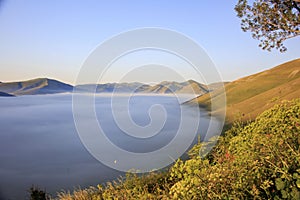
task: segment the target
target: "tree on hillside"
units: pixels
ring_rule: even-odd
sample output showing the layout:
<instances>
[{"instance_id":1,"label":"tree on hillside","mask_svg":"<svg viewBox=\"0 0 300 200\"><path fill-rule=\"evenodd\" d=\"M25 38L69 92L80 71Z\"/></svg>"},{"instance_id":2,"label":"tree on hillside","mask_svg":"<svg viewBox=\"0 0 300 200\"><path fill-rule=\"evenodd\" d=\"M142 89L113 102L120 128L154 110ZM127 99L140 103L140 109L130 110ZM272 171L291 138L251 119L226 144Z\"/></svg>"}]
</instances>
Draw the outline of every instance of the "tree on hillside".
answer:
<instances>
[{"instance_id":1,"label":"tree on hillside","mask_svg":"<svg viewBox=\"0 0 300 200\"><path fill-rule=\"evenodd\" d=\"M300 35L300 0L254 0L252 5L246 0L239 0L235 8L238 17L241 18L241 27L244 32L248 31L252 32L252 37L260 41L259 46L264 50L270 50L275 48L284 53L287 49L282 43L286 40Z\"/></svg>"}]
</instances>

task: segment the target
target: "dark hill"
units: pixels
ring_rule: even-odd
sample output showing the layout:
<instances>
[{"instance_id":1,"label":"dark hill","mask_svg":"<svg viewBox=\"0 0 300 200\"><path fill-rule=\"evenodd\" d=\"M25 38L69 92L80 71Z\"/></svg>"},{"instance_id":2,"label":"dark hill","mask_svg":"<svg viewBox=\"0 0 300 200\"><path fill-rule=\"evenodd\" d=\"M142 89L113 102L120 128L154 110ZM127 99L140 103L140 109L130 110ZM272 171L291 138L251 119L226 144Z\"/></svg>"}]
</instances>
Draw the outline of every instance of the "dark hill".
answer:
<instances>
[{"instance_id":1,"label":"dark hill","mask_svg":"<svg viewBox=\"0 0 300 200\"><path fill-rule=\"evenodd\" d=\"M4 92L0 92L0 97L13 97L15 96Z\"/></svg>"},{"instance_id":2,"label":"dark hill","mask_svg":"<svg viewBox=\"0 0 300 200\"><path fill-rule=\"evenodd\" d=\"M57 93L70 92L73 90L73 86L60 82L56 80L44 78L37 78L39 79L34 79L26 81L14 82L4 83L0 83L0 91L7 93L9 93L15 95L23 95L44 94L50 94Z\"/></svg>"}]
</instances>

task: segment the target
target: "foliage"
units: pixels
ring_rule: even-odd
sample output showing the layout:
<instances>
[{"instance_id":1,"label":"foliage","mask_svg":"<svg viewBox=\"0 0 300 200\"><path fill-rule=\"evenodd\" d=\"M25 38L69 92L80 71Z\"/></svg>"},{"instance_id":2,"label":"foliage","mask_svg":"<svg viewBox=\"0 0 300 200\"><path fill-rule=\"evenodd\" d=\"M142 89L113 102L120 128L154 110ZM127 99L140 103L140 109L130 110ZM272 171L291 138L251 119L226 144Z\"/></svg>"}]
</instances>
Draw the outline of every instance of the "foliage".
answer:
<instances>
[{"instance_id":1,"label":"foliage","mask_svg":"<svg viewBox=\"0 0 300 200\"><path fill-rule=\"evenodd\" d=\"M30 199L31 200L48 200L49 198L49 197L46 192L46 191L40 189L37 187L33 186L29 189Z\"/></svg>"},{"instance_id":2,"label":"foliage","mask_svg":"<svg viewBox=\"0 0 300 200\"><path fill-rule=\"evenodd\" d=\"M99 186L96 188L76 191L72 194L68 193L61 193L59 199L71 200L72 199L77 200L90 199L94 200L107 199L300 199L300 151L299 147L300 141L300 99L292 101L287 101L264 112L252 122L247 124L236 122L231 129L218 139L218 143L214 149L201 160L203 149L208 148L212 141L205 143L199 143L189 151L190 159L185 161L179 160L166 172L152 173L147 175L139 176L133 174L129 174L123 179L109 183L105 186Z\"/></svg>"},{"instance_id":3,"label":"foliage","mask_svg":"<svg viewBox=\"0 0 300 200\"><path fill-rule=\"evenodd\" d=\"M91 188L85 189L83 190L79 188L79 189L74 190L72 194L68 191L68 192L65 191L58 193L58 199L63 200L99 200L103 199L102 196L102 188L89 187Z\"/></svg>"},{"instance_id":4,"label":"foliage","mask_svg":"<svg viewBox=\"0 0 300 200\"><path fill-rule=\"evenodd\" d=\"M145 175L139 176L137 174L127 173L125 177L112 182L108 182L105 186L99 185L98 184L97 188L93 187L83 190L79 189L74 191L72 195L70 192L62 192L58 194L58 199L63 200L91 200L114 199L118 199L122 200L129 199L165 199L168 195L168 188L171 183L169 182L167 172L152 173L154 172Z\"/></svg>"},{"instance_id":5,"label":"foliage","mask_svg":"<svg viewBox=\"0 0 300 200\"><path fill-rule=\"evenodd\" d=\"M236 11L239 18L241 18L241 27L243 31L248 31L252 32L252 37L256 39L260 40L260 47L265 50L270 50L274 48L278 49L282 52L286 51L286 48L283 44L284 41L290 38L295 37L300 35L300 2L297 0L255 0L251 6L247 0L239 0L235 8Z\"/></svg>"},{"instance_id":6,"label":"foliage","mask_svg":"<svg viewBox=\"0 0 300 200\"><path fill-rule=\"evenodd\" d=\"M230 130L226 132L225 136L220 138L218 145L211 154L214 159L192 159L185 162L178 161L171 170L171 178L175 178L176 182L170 190L171 194L179 199L243 199L247 198L266 199L300 199L300 153L299 149L300 139L300 100L290 102L286 102L271 109L263 113L253 122L245 126L241 125L236 125Z\"/></svg>"}]
</instances>

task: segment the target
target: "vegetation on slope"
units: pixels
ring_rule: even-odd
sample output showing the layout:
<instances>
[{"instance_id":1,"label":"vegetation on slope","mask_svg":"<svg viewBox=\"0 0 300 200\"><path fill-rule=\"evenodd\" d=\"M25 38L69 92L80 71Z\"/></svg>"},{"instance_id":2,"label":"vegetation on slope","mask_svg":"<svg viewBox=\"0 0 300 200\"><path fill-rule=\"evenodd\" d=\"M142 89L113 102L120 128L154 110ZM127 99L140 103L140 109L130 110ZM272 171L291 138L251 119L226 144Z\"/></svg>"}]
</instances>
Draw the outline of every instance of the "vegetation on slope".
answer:
<instances>
[{"instance_id":1,"label":"vegetation on slope","mask_svg":"<svg viewBox=\"0 0 300 200\"><path fill-rule=\"evenodd\" d=\"M227 98L227 102L226 115L228 123L232 123L236 118L242 118L243 121L252 120L259 114L282 100L289 100L300 97L300 58L283 64L268 70L234 81L225 85L225 89ZM211 93L199 97L189 102L191 104L198 104L209 108L211 97L218 101L221 94L221 90L216 90Z\"/></svg>"},{"instance_id":2,"label":"vegetation on slope","mask_svg":"<svg viewBox=\"0 0 300 200\"><path fill-rule=\"evenodd\" d=\"M247 124L241 123L234 123L233 127L220 137L217 145L210 154L201 159L200 156L202 151L209 143L201 143L195 146L189 153L190 159L184 161L178 160L167 172L153 173L139 177L136 175L128 174L125 178L118 181L108 183L104 186L99 185L95 188L93 187L83 190L79 189L72 193L66 192L59 193L58 199L65 200L79 200L89 199L93 200L108 199L300 199L300 151L299 147L300 141L300 99L290 101L286 101L264 112L252 122Z\"/></svg>"}]
</instances>

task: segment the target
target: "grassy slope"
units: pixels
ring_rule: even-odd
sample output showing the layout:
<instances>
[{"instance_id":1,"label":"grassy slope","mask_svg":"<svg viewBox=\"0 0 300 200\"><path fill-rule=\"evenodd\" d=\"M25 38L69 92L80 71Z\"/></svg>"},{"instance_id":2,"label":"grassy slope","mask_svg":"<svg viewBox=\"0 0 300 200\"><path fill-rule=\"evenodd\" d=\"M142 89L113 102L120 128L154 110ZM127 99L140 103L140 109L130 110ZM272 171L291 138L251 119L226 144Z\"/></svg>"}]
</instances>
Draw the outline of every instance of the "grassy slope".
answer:
<instances>
[{"instance_id":1,"label":"grassy slope","mask_svg":"<svg viewBox=\"0 0 300 200\"><path fill-rule=\"evenodd\" d=\"M240 117L244 120L254 119L258 114L284 99L289 100L295 98L300 97L300 58L283 64L268 70L249 76L237 80L230 83L226 84L225 88L227 99L227 122L232 122L236 118ZM218 101L221 92L217 90L210 94L206 94L191 101L190 104L198 103L205 106L210 106L210 97L214 98Z\"/></svg>"}]
</instances>

